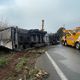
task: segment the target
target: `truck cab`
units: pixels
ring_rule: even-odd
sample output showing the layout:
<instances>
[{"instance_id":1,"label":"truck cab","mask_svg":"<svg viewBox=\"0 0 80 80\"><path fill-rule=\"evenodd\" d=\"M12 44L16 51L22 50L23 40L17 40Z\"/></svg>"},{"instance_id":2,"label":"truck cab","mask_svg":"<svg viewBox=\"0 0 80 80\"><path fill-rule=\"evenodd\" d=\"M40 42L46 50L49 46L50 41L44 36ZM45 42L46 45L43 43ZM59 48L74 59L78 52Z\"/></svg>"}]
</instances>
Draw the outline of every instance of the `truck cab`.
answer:
<instances>
[{"instance_id":1,"label":"truck cab","mask_svg":"<svg viewBox=\"0 0 80 80\"><path fill-rule=\"evenodd\" d=\"M62 31L64 32L64 35L61 40L62 44L66 46L67 45L68 45L78 48L76 49L80 49L80 28L77 28L73 30L66 30Z\"/></svg>"}]
</instances>

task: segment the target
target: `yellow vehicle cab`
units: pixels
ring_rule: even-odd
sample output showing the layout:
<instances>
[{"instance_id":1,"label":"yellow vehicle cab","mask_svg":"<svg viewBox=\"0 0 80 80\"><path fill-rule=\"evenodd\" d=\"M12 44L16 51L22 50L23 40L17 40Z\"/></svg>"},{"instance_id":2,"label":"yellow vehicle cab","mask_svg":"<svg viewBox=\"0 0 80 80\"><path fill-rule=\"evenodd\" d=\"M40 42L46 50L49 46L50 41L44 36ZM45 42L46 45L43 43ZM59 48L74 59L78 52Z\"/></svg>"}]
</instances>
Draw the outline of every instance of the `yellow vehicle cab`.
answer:
<instances>
[{"instance_id":1,"label":"yellow vehicle cab","mask_svg":"<svg viewBox=\"0 0 80 80\"><path fill-rule=\"evenodd\" d=\"M61 40L62 44L66 46L67 45L68 45L78 48L76 49L80 49L80 27L76 27L75 29L71 30L66 30L62 31L64 32L64 35Z\"/></svg>"}]
</instances>

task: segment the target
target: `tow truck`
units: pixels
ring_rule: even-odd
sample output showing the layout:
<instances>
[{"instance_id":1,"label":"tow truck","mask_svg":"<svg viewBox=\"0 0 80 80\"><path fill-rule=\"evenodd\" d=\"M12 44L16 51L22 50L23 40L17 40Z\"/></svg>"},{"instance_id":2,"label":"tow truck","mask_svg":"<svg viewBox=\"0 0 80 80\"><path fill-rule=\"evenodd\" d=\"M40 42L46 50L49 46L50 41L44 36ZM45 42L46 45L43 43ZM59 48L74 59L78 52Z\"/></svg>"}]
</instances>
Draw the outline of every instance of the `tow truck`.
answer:
<instances>
[{"instance_id":1,"label":"tow truck","mask_svg":"<svg viewBox=\"0 0 80 80\"><path fill-rule=\"evenodd\" d=\"M66 46L68 45L71 46L75 47L76 49L80 49L80 27L76 27L75 29L71 30L63 30L64 34L64 35L61 40L61 43Z\"/></svg>"}]
</instances>

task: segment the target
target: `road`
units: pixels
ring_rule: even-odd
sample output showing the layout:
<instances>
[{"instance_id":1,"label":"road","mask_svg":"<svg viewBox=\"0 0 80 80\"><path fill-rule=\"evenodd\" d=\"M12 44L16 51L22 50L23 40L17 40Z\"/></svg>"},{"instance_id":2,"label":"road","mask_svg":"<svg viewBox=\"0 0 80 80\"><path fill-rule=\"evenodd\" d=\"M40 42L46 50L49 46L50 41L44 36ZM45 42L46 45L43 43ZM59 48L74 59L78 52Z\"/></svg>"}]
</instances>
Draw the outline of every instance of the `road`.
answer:
<instances>
[{"instance_id":1,"label":"road","mask_svg":"<svg viewBox=\"0 0 80 80\"><path fill-rule=\"evenodd\" d=\"M43 69L47 71L47 73L48 71L50 75L48 79L46 80L80 80L80 50L76 50L75 48L69 47L65 46L67 47L60 45L55 45L57 46L53 46L49 47L47 51L48 55L46 53L41 56L37 61L37 64L36 64L38 67ZM61 72L57 71L59 70L54 67L56 67L55 64L57 65L57 66ZM65 77L65 79L62 79L61 76ZM56 63L54 64L53 65L53 61ZM52 58L52 62L51 60Z\"/></svg>"}]
</instances>

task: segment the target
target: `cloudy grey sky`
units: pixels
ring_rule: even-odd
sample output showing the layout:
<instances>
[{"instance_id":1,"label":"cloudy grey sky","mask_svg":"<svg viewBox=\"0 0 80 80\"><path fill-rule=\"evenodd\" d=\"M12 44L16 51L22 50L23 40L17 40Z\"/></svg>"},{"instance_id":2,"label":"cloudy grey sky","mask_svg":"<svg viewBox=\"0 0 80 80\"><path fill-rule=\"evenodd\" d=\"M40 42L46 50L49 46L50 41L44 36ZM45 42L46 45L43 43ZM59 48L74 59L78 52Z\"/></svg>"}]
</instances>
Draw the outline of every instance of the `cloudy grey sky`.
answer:
<instances>
[{"instance_id":1,"label":"cloudy grey sky","mask_svg":"<svg viewBox=\"0 0 80 80\"><path fill-rule=\"evenodd\" d=\"M22 28L30 29L39 28L40 30L41 26L41 20L44 19L45 21L45 29L49 32L56 32L56 30L60 27L65 24L65 27L68 28L74 27L76 26L80 26L80 0L0 0L0 20L2 21L6 21L10 24L13 25L17 25Z\"/></svg>"}]
</instances>

